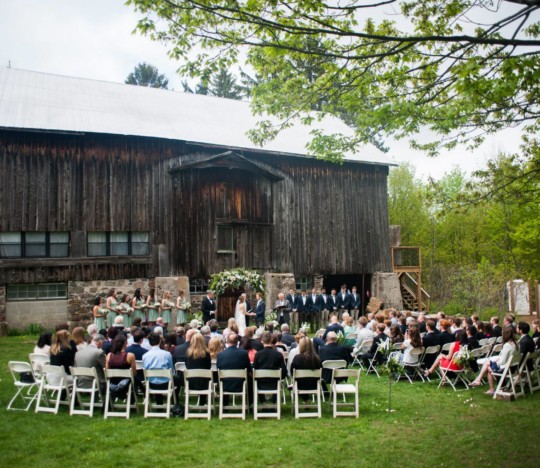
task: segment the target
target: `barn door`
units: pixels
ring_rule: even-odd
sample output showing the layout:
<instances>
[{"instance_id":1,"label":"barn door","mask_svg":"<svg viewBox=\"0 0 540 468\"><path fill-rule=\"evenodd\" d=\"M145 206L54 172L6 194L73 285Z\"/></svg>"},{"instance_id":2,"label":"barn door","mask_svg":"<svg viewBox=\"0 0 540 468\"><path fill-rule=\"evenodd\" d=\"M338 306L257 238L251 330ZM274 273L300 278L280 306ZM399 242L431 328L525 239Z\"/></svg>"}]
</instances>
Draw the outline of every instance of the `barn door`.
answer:
<instances>
[{"instance_id":1,"label":"barn door","mask_svg":"<svg viewBox=\"0 0 540 468\"><path fill-rule=\"evenodd\" d=\"M224 294L218 296L217 307L217 318L218 322L227 322L229 318L234 317L236 303L239 297L243 292L243 290L226 290Z\"/></svg>"}]
</instances>

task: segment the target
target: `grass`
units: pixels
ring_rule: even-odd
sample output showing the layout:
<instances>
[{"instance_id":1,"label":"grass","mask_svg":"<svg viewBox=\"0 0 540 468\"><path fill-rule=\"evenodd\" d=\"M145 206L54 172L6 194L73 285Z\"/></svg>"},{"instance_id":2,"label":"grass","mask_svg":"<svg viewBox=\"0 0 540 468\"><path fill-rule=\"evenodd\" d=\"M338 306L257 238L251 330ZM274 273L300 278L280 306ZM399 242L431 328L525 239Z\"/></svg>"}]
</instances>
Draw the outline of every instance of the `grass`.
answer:
<instances>
[{"instance_id":1,"label":"grass","mask_svg":"<svg viewBox=\"0 0 540 468\"><path fill-rule=\"evenodd\" d=\"M91 419L84 416L69 416L66 408L62 408L59 415L39 414L5 410L14 390L7 366L8 360L26 360L34 345L34 337L0 338L0 437L2 447L1 466L109 466L120 464L124 466L172 465L203 466L227 465L244 466L396 466L534 466L537 462L536 442L540 427L539 412L540 394L536 393L512 402L494 400L483 394L483 389L455 392L448 388L437 389L437 383L428 384L400 382L393 387L392 397L395 413L386 413L388 390L386 380L362 375L360 394L360 418L332 419L329 404L325 405L323 419L296 420L291 416L290 403L285 407L282 420L224 420L157 420L135 416L128 420L113 419L105 420L97 414Z\"/></svg>"}]
</instances>

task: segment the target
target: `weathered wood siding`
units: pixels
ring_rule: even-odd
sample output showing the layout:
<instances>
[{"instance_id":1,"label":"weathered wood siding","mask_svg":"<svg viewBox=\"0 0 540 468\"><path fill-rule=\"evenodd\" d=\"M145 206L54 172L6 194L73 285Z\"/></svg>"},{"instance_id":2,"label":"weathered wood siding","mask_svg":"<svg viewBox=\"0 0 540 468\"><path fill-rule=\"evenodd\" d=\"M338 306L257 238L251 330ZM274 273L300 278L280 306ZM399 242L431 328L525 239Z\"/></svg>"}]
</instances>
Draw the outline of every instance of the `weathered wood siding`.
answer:
<instances>
[{"instance_id":1,"label":"weathered wood siding","mask_svg":"<svg viewBox=\"0 0 540 468\"><path fill-rule=\"evenodd\" d=\"M349 163L341 166L305 158L278 156L259 153L242 153L244 157L281 172L284 178L280 181L239 169L215 168L195 169L171 173L170 169L225 150L185 145L181 142L138 137L99 135L69 135L0 130L0 231L69 231L71 235L71 259L26 259L0 260L0 283L105 279L180 275L203 278L223 269L238 266L269 271L290 271L297 275L356 274L390 270L387 204L387 167ZM86 235L88 231L150 231L151 255L139 259L86 257ZM217 227L219 223L232 225L236 242L235 254L217 253Z\"/></svg>"}]
</instances>

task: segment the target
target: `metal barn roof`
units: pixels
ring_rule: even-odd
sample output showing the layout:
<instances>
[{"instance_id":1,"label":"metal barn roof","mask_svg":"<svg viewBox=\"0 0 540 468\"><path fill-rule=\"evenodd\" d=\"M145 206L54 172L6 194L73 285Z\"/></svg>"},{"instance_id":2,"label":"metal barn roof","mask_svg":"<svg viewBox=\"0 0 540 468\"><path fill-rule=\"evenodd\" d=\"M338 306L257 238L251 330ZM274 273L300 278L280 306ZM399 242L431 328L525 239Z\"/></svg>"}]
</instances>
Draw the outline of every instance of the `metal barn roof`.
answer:
<instances>
[{"instance_id":1,"label":"metal barn roof","mask_svg":"<svg viewBox=\"0 0 540 468\"><path fill-rule=\"evenodd\" d=\"M258 119L252 113L248 102L187 93L57 75L0 67L0 128L24 129L69 132L85 132L162 138L236 149L263 151L294 155L307 155L306 144L310 139L311 127L298 124L281 132L274 140L266 143L262 148L254 144L247 136L247 131L253 128ZM389 157L372 145L365 145L360 152L345 155L346 160L371 164L396 165ZM346 134L352 132L341 120L333 118L326 118L312 126L323 129L328 133L340 132Z\"/></svg>"}]
</instances>

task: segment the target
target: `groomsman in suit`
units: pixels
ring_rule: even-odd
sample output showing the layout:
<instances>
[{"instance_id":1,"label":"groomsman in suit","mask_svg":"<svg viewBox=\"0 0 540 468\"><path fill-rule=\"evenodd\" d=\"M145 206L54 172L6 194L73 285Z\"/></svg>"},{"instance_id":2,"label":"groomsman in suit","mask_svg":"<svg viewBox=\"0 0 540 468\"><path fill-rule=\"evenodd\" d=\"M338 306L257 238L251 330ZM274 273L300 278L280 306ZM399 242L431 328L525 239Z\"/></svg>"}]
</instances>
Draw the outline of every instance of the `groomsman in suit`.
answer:
<instances>
[{"instance_id":1,"label":"groomsman in suit","mask_svg":"<svg viewBox=\"0 0 540 468\"><path fill-rule=\"evenodd\" d=\"M321 289L321 293L318 298L318 310L320 311L319 316L320 321L319 322L318 328L325 328L328 324L329 312L330 308L329 297L326 293L326 289L324 287Z\"/></svg>"},{"instance_id":2,"label":"groomsman in suit","mask_svg":"<svg viewBox=\"0 0 540 468\"><path fill-rule=\"evenodd\" d=\"M320 319L320 315L319 302L317 292L315 288L312 288L311 294L308 297L309 304L310 310L309 318L310 322L310 327L312 332L316 332L315 328L318 324Z\"/></svg>"},{"instance_id":3,"label":"groomsman in suit","mask_svg":"<svg viewBox=\"0 0 540 468\"><path fill-rule=\"evenodd\" d=\"M207 295L203 300L201 305L201 309L203 314L203 321L205 325L209 321L216 316L216 302L214 299L214 295L212 291L207 291Z\"/></svg>"},{"instance_id":4,"label":"groomsman in suit","mask_svg":"<svg viewBox=\"0 0 540 468\"><path fill-rule=\"evenodd\" d=\"M265 312L266 308L265 303L262 296L262 293L258 292L256 294L256 323L257 327L263 326L264 325L265 317Z\"/></svg>"},{"instance_id":5,"label":"groomsman in suit","mask_svg":"<svg viewBox=\"0 0 540 468\"><path fill-rule=\"evenodd\" d=\"M352 315L355 322L355 324L358 319L359 315L359 311L361 307L361 298L357 291L357 287L353 285L352 290L352 291L350 295L350 301L351 315Z\"/></svg>"},{"instance_id":6,"label":"groomsman in suit","mask_svg":"<svg viewBox=\"0 0 540 468\"><path fill-rule=\"evenodd\" d=\"M299 324L309 321L310 310L310 306L309 301L306 290L301 290L301 294L297 301L297 307Z\"/></svg>"},{"instance_id":7,"label":"groomsman in suit","mask_svg":"<svg viewBox=\"0 0 540 468\"><path fill-rule=\"evenodd\" d=\"M290 320L290 314L291 306L290 302L286 299L284 293L278 293L278 299L273 306L277 313L278 322L281 326L281 324L285 323L289 324Z\"/></svg>"},{"instance_id":8,"label":"groomsman in suit","mask_svg":"<svg viewBox=\"0 0 540 468\"><path fill-rule=\"evenodd\" d=\"M331 289L331 294L329 298L329 307L330 305L329 312L331 314L336 314L340 320L339 311L340 307L339 296L338 298L336 289Z\"/></svg>"},{"instance_id":9,"label":"groomsman in suit","mask_svg":"<svg viewBox=\"0 0 540 468\"><path fill-rule=\"evenodd\" d=\"M289 302L292 309L290 313L290 325L292 330L296 331L298 328L298 299L299 297L295 290L291 288L286 298Z\"/></svg>"},{"instance_id":10,"label":"groomsman in suit","mask_svg":"<svg viewBox=\"0 0 540 468\"><path fill-rule=\"evenodd\" d=\"M338 319L341 321L344 312L348 312L350 308L350 302L351 304L349 292L348 294L346 285L342 285L341 290L338 296L339 303L338 312Z\"/></svg>"}]
</instances>

